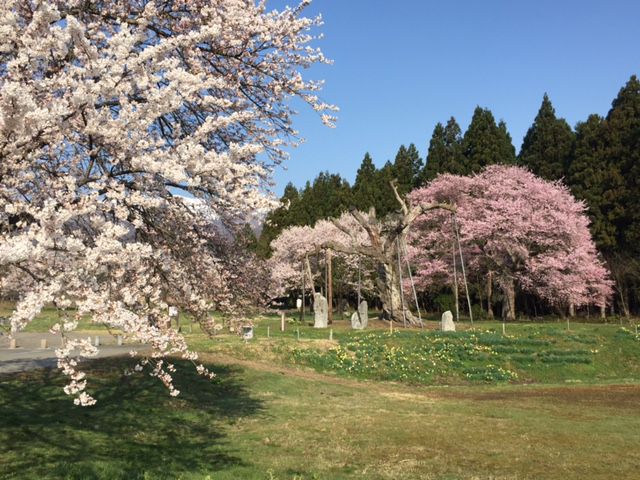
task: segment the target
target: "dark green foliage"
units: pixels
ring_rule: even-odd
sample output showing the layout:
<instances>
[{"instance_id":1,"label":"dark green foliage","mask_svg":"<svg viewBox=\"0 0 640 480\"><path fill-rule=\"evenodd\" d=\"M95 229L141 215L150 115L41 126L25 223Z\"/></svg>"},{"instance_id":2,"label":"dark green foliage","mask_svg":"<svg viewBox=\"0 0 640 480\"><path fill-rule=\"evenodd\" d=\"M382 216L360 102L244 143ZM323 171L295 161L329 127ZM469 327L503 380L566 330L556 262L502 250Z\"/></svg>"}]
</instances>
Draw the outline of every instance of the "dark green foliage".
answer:
<instances>
[{"instance_id":1,"label":"dark green foliage","mask_svg":"<svg viewBox=\"0 0 640 480\"><path fill-rule=\"evenodd\" d=\"M351 189L349 183L338 174L331 174L328 172L321 172L316 178L311 185L307 184L301 195L301 205L303 213L300 219L303 223L296 223L312 225L318 220L338 216L352 206Z\"/></svg>"},{"instance_id":2,"label":"dark green foliage","mask_svg":"<svg viewBox=\"0 0 640 480\"><path fill-rule=\"evenodd\" d=\"M394 166L390 161L387 161L383 167L377 172L376 187L376 199L374 207L375 207L378 217L382 217L393 211L397 210L399 206L395 198L392 190L390 184L396 177Z\"/></svg>"},{"instance_id":3,"label":"dark green foliage","mask_svg":"<svg viewBox=\"0 0 640 480\"><path fill-rule=\"evenodd\" d=\"M465 175L479 172L486 166L494 164L515 164L515 149L512 144L511 139L504 122L497 124L490 110L476 107L469 127L465 133L462 142L462 150L464 157L464 165L459 173Z\"/></svg>"},{"instance_id":4,"label":"dark green foliage","mask_svg":"<svg viewBox=\"0 0 640 480\"><path fill-rule=\"evenodd\" d=\"M615 249L617 242L615 225L611 220L617 216L619 202L616 198L622 183L620 172L616 165L609 164L605 156L606 146L604 133L605 127L603 118L595 114L588 117L587 121L579 123L576 127L576 137L572 160L568 170L567 180L573 193L577 198L585 201L588 207L588 212L591 222L591 231L598 246L603 252Z\"/></svg>"},{"instance_id":5,"label":"dark green foliage","mask_svg":"<svg viewBox=\"0 0 640 480\"><path fill-rule=\"evenodd\" d=\"M264 222L262 231L258 240L257 249L258 255L264 258L268 257L271 253L270 246L271 241L275 239L281 231L290 226L297 224L297 211L300 207L300 195L297 189L292 183L288 183L281 198L281 206L271 211L266 217Z\"/></svg>"},{"instance_id":6,"label":"dark green foliage","mask_svg":"<svg viewBox=\"0 0 640 480\"><path fill-rule=\"evenodd\" d=\"M568 123L563 119L556 118L555 111L546 93L533 124L526 133L517 161L528 168L535 174L547 180L559 180L565 177L571 158L574 139L574 135Z\"/></svg>"},{"instance_id":7,"label":"dark green foliage","mask_svg":"<svg viewBox=\"0 0 640 480\"><path fill-rule=\"evenodd\" d=\"M458 174L464 171L464 159L462 155L462 137L461 130L454 117L451 117L444 128L440 122L435 127L431 139L427 156L426 164L420 176L419 183L422 185L432 180L441 173L447 173Z\"/></svg>"},{"instance_id":8,"label":"dark green foliage","mask_svg":"<svg viewBox=\"0 0 640 480\"><path fill-rule=\"evenodd\" d=\"M640 229L640 81L633 75L619 93L605 119L594 115L576 127L576 144L568 178L571 189L578 198L585 200L592 223L592 232L599 248L606 258L616 283L618 308L626 315L640 306Z\"/></svg>"},{"instance_id":9,"label":"dark green foliage","mask_svg":"<svg viewBox=\"0 0 640 480\"><path fill-rule=\"evenodd\" d=\"M417 149L414 144L410 144L408 148L401 146L396 155L393 167L393 171L397 180L398 190L401 195L405 195L418 185L420 174L423 168L423 163L420 157Z\"/></svg>"},{"instance_id":10,"label":"dark green foliage","mask_svg":"<svg viewBox=\"0 0 640 480\"><path fill-rule=\"evenodd\" d=\"M614 220L616 224L618 233L618 241L621 247L635 253L640 253L640 82L636 76L632 76L625 86L621 89L608 114L606 120L605 136L607 145L606 158L612 169L619 169L623 182L618 199L620 207Z\"/></svg>"},{"instance_id":11,"label":"dark green foliage","mask_svg":"<svg viewBox=\"0 0 640 480\"><path fill-rule=\"evenodd\" d=\"M367 211L370 207L375 205L377 193L376 194L377 170L369 153L366 153L358 171L356 177L353 187L353 206L359 210L363 211Z\"/></svg>"}]
</instances>

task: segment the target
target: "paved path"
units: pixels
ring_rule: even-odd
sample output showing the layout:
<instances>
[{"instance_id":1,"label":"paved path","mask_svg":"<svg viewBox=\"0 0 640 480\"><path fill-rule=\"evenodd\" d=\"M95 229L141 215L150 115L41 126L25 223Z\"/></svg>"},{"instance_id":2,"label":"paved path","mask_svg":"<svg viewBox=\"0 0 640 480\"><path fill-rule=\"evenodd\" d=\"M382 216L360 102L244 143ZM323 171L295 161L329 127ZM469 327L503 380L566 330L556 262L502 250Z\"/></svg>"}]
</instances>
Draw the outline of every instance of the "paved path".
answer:
<instances>
[{"instance_id":1,"label":"paved path","mask_svg":"<svg viewBox=\"0 0 640 480\"><path fill-rule=\"evenodd\" d=\"M18 348L10 349L8 336L4 335L0 336L0 374L11 373L41 368L55 367L57 363L55 349L60 346L61 340L59 335L48 333L28 333L20 332L16 337ZM118 346L115 338L105 332L88 332L86 333L74 333L69 337L76 338L86 338L91 336L92 340L99 334L100 344L98 356L93 358L99 358L128 355L130 350L143 351L149 347L142 345L126 345ZM40 348L42 339L47 339L47 349Z\"/></svg>"}]
</instances>

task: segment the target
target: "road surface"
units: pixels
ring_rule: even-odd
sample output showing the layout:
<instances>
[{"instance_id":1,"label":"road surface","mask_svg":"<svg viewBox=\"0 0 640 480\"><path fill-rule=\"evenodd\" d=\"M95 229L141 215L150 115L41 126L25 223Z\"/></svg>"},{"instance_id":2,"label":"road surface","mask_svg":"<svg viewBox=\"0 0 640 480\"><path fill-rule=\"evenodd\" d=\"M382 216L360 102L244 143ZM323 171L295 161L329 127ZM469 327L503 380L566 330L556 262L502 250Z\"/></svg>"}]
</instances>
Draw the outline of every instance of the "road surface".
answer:
<instances>
[{"instance_id":1,"label":"road surface","mask_svg":"<svg viewBox=\"0 0 640 480\"><path fill-rule=\"evenodd\" d=\"M57 363L55 349L61 345L61 336L49 333L30 333L21 332L16 335L17 348L11 350L8 336L4 334L0 335L0 374L19 372L39 368L55 367ZM144 345L134 344L118 346L115 337L105 332L94 332L78 333L74 332L70 337L75 338L84 338L91 337L92 342L98 334L100 341L99 353L96 358L101 358L128 355L131 350L142 351L149 348ZM47 342L47 348L41 348L41 342L44 338Z\"/></svg>"}]
</instances>

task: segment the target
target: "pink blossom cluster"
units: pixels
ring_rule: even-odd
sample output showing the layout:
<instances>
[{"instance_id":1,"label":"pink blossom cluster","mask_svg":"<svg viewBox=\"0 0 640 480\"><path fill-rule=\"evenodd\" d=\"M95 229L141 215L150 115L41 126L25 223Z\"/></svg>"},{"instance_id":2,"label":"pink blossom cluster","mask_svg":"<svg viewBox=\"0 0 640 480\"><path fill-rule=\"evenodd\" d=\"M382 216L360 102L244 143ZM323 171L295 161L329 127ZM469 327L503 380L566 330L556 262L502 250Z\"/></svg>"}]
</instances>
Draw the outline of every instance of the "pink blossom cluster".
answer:
<instances>
[{"instance_id":1,"label":"pink blossom cluster","mask_svg":"<svg viewBox=\"0 0 640 480\"><path fill-rule=\"evenodd\" d=\"M410 193L410 200L415 204L430 202L448 202L456 205L460 242L466 264L472 275L482 276L492 271L499 286L513 282L523 290L532 293L552 305L575 306L590 304L603 305L612 294L612 283L605 265L599 257L589 231L585 205L575 199L562 183L544 181L523 168L497 165L488 167L479 174L467 177L446 174L438 177L426 186ZM432 211L419 217L411 230L409 254L417 270L416 281L424 289L434 284L450 282L455 234L452 214L441 211Z\"/></svg>"},{"instance_id":2,"label":"pink blossom cluster","mask_svg":"<svg viewBox=\"0 0 640 480\"><path fill-rule=\"evenodd\" d=\"M302 281L301 270L305 257L309 257L311 264L316 263L313 270L314 280L319 280L324 267L324 256L318 261L315 255L327 248L332 248L335 258L339 258L346 266L347 278L343 278L356 289L358 278L358 268L361 272L361 288L366 291L372 290L371 273L372 269L371 262L359 255L346 253L334 247L340 247L344 250L350 250L357 246L368 245L369 241L366 232L350 213L345 213L336 220L320 220L313 226L295 226L285 229L271 244L273 254L269 261L272 279L278 294L282 295L287 291L299 289Z\"/></svg>"}]
</instances>

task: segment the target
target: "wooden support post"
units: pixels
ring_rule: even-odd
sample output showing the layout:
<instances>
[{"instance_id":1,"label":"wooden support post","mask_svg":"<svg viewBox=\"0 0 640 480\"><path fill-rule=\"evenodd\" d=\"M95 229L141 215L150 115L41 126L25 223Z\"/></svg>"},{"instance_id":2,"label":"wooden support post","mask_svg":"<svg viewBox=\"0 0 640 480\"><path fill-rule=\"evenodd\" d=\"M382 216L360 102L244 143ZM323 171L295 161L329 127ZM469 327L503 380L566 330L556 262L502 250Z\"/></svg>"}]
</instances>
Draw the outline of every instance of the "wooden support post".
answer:
<instances>
[{"instance_id":1,"label":"wooden support post","mask_svg":"<svg viewBox=\"0 0 640 480\"><path fill-rule=\"evenodd\" d=\"M41 339L40 346L41 349L46 349L48 348L47 341L46 339Z\"/></svg>"},{"instance_id":2,"label":"wooden support post","mask_svg":"<svg viewBox=\"0 0 640 480\"><path fill-rule=\"evenodd\" d=\"M405 329L407 326L407 316L406 309L404 301L404 292L402 272L402 266L400 250L400 236L396 240L397 257L398 271L398 278L400 290L400 295L401 305L403 317L403 325Z\"/></svg>"},{"instance_id":3,"label":"wooden support post","mask_svg":"<svg viewBox=\"0 0 640 480\"><path fill-rule=\"evenodd\" d=\"M301 323L304 321L305 311L305 275L304 264L305 263L301 262L301 276L302 280L301 289L302 294L301 298L302 302L300 312L300 317L299 319ZM284 331L284 328L282 328L282 331Z\"/></svg>"},{"instance_id":4,"label":"wooden support post","mask_svg":"<svg viewBox=\"0 0 640 480\"><path fill-rule=\"evenodd\" d=\"M285 330L285 313L283 312L281 312L281 324L280 328L281 332L284 332Z\"/></svg>"},{"instance_id":5,"label":"wooden support post","mask_svg":"<svg viewBox=\"0 0 640 480\"><path fill-rule=\"evenodd\" d=\"M473 315L471 302L467 280L465 266L462 252L460 243L459 232L455 215L454 214L453 220L456 238L460 259L463 278L463 282L465 287L465 290L467 301L471 325L473 326Z\"/></svg>"},{"instance_id":6,"label":"wooden support post","mask_svg":"<svg viewBox=\"0 0 640 480\"><path fill-rule=\"evenodd\" d=\"M457 271L456 260L455 239L452 246L453 272L453 291L455 307L456 322L459 322L459 305L458 294Z\"/></svg>"},{"instance_id":7,"label":"wooden support post","mask_svg":"<svg viewBox=\"0 0 640 480\"><path fill-rule=\"evenodd\" d=\"M328 314L328 324L333 324L333 297L332 274L332 253L331 249L326 249L326 262L327 282L326 293L327 291Z\"/></svg>"}]
</instances>

